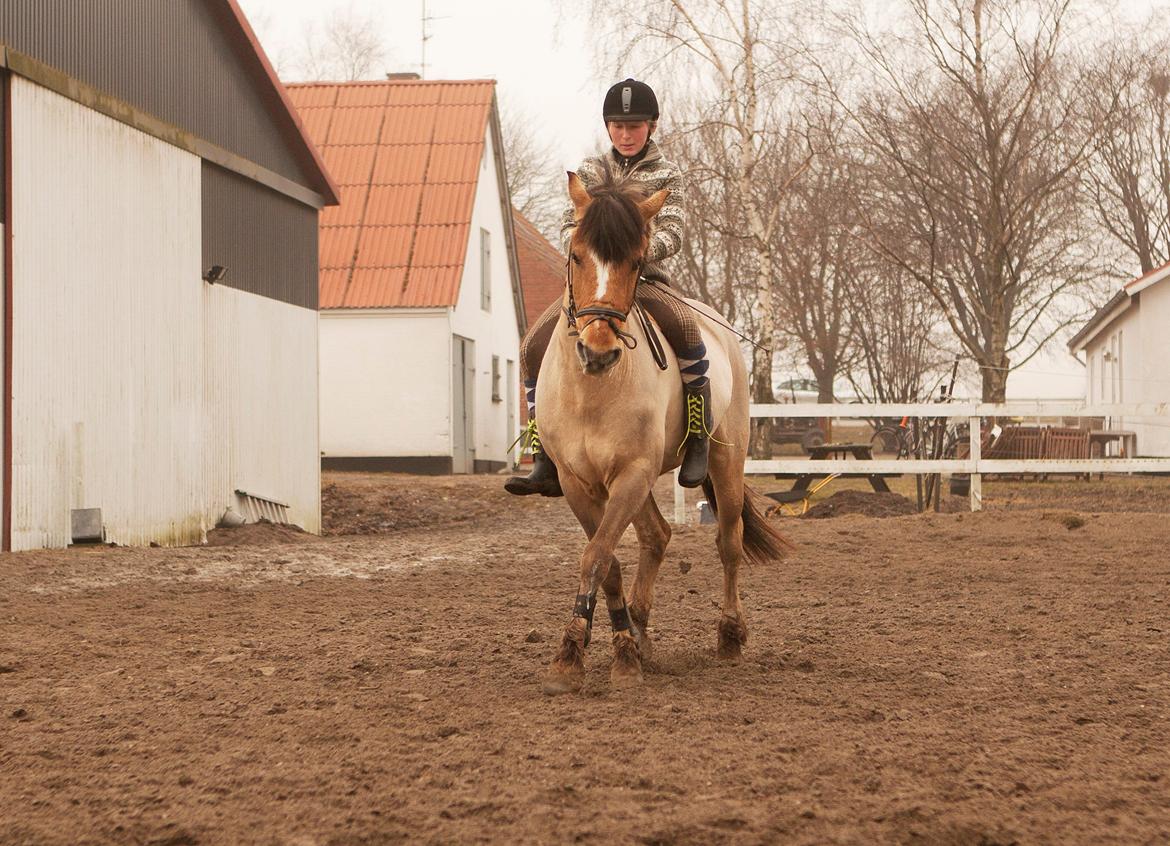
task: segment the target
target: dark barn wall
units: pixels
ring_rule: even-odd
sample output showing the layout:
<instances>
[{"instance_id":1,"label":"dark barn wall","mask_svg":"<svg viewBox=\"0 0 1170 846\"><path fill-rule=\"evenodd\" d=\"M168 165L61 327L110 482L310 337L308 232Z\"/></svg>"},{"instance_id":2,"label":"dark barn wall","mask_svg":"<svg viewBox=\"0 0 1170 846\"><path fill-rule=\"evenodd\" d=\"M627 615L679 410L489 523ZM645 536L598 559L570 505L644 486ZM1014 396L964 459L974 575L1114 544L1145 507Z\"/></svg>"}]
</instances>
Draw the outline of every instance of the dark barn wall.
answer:
<instances>
[{"instance_id":1,"label":"dark barn wall","mask_svg":"<svg viewBox=\"0 0 1170 846\"><path fill-rule=\"evenodd\" d=\"M221 265L229 269L221 284L307 308L316 309L318 304L317 256L318 242L318 215L316 210L204 160L202 167L202 253L204 271L213 265Z\"/></svg>"},{"instance_id":2,"label":"dark barn wall","mask_svg":"<svg viewBox=\"0 0 1170 846\"><path fill-rule=\"evenodd\" d=\"M307 187L319 184L301 154L292 150L280 131L291 131L291 120L257 80L260 65L244 37L235 35L236 25L225 20L227 4L219 0L0 0L0 42L163 120Z\"/></svg>"}]
</instances>

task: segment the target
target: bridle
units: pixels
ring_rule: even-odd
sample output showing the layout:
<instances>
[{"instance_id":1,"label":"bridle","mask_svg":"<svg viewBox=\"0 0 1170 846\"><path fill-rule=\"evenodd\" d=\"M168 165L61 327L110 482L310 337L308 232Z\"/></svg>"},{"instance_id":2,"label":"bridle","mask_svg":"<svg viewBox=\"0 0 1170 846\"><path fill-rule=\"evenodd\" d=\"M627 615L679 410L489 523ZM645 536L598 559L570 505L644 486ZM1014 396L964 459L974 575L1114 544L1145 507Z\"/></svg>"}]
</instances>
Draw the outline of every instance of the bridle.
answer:
<instances>
[{"instance_id":1,"label":"bridle","mask_svg":"<svg viewBox=\"0 0 1170 846\"><path fill-rule=\"evenodd\" d=\"M588 306L581 309L577 309L573 292L572 277L573 258L571 254L566 261L566 284L568 295L568 307L561 306L566 316L571 336L577 336L586 328L596 322L603 321L607 323L616 336L626 348L631 350L637 347L637 337L619 328L614 321L627 322L630 311L635 308L635 297L631 297L631 304L625 311L598 305ZM641 279L643 262L640 258L638 265L638 278ZM577 320L584 317L590 318L582 326L578 326Z\"/></svg>"}]
</instances>

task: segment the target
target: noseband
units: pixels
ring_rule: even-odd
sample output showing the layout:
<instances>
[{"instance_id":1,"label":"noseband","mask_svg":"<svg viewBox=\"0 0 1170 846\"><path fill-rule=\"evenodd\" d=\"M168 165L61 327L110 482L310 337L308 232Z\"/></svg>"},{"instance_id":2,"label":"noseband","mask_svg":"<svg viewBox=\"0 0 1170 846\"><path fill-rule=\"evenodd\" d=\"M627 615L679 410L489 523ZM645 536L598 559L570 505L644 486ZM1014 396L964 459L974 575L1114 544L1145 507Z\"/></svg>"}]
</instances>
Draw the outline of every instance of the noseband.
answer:
<instances>
[{"instance_id":1,"label":"noseband","mask_svg":"<svg viewBox=\"0 0 1170 846\"><path fill-rule=\"evenodd\" d=\"M570 336L577 336L590 325L599 321L605 321L617 337L627 349L633 350L637 345L637 338L619 328L615 321L627 322L629 312L634 306L633 298L629 308L625 311L598 305L577 309L573 292L572 279L572 256L566 260L566 281L569 302L568 307L562 307L567 319L568 325L571 329ZM578 327L577 318L590 317L582 326ZM638 278L641 278L642 262L639 262Z\"/></svg>"}]
</instances>

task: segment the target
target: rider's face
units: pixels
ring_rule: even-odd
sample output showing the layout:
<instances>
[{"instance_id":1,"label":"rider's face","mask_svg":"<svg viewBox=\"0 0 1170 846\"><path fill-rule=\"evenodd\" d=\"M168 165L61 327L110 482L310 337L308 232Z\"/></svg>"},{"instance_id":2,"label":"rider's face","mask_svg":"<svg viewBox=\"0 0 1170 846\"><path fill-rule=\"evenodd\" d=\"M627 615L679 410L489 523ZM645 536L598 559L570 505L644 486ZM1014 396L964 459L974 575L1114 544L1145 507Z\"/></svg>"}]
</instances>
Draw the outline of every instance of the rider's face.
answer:
<instances>
[{"instance_id":1,"label":"rider's face","mask_svg":"<svg viewBox=\"0 0 1170 846\"><path fill-rule=\"evenodd\" d=\"M638 154L646 144L650 136L651 126L649 121L642 120L640 121L611 121L607 123L607 127L610 139L615 149L622 155L628 157Z\"/></svg>"}]
</instances>

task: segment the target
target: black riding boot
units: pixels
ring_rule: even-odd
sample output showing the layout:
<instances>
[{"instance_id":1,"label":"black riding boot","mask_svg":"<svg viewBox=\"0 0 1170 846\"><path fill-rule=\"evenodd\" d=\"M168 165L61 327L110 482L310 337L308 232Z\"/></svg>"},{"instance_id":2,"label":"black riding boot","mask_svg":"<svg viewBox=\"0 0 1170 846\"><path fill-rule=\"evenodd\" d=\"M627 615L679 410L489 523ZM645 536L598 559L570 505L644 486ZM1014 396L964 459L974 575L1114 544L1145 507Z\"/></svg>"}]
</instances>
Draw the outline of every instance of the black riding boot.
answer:
<instances>
[{"instance_id":1,"label":"black riding boot","mask_svg":"<svg viewBox=\"0 0 1170 846\"><path fill-rule=\"evenodd\" d=\"M686 433L684 441L686 452L679 472L678 481L681 486L689 488L698 487L707 477L709 441L712 423L710 404L710 384L708 380L701 388L694 389L689 385L684 385L684 395L686 418Z\"/></svg>"},{"instance_id":2,"label":"black riding boot","mask_svg":"<svg viewBox=\"0 0 1170 846\"><path fill-rule=\"evenodd\" d=\"M527 435L529 448L533 458L533 471L527 476L513 476L507 480L504 487L507 492L520 496L538 494L548 497L558 497L563 496L559 481L557 469L554 463L542 449L535 419L529 421L523 437Z\"/></svg>"}]
</instances>

